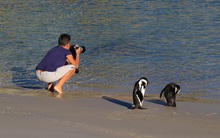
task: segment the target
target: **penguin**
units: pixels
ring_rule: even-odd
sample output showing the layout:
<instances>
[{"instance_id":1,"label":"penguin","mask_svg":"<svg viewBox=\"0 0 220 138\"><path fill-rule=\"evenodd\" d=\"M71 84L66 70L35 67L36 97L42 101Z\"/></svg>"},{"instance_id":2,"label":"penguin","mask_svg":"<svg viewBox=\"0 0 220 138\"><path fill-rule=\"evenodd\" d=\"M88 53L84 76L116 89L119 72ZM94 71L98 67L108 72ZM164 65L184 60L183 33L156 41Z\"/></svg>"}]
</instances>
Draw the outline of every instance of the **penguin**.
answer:
<instances>
[{"instance_id":1,"label":"penguin","mask_svg":"<svg viewBox=\"0 0 220 138\"><path fill-rule=\"evenodd\" d=\"M180 91L180 86L175 83L170 83L168 84L167 84L163 90L162 90L160 94L160 99L162 96L163 95L164 95L164 99L168 107L169 106L176 107L176 96Z\"/></svg>"},{"instance_id":2,"label":"penguin","mask_svg":"<svg viewBox=\"0 0 220 138\"><path fill-rule=\"evenodd\" d=\"M132 109L138 109L136 108L141 109L146 109L148 108L144 108L143 105L144 98L146 87L148 84L149 83L147 78L143 77L137 81L134 85L133 94L133 100L134 106L133 104Z\"/></svg>"}]
</instances>

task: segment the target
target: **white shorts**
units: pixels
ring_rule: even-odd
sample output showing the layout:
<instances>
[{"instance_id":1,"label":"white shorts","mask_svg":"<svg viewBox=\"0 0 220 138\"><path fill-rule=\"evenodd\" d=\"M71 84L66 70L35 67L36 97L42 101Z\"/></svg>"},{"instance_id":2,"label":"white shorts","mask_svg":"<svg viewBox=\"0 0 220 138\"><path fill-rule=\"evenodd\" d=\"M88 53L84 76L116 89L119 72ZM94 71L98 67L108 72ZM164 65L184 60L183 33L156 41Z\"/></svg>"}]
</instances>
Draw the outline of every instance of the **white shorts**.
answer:
<instances>
[{"instance_id":1,"label":"white shorts","mask_svg":"<svg viewBox=\"0 0 220 138\"><path fill-rule=\"evenodd\" d=\"M57 70L53 72L45 71L36 70L36 75L39 80L43 82L50 83L54 82L58 80L64 76L65 74L71 70L72 70L76 67L73 65L67 65L57 68Z\"/></svg>"}]
</instances>

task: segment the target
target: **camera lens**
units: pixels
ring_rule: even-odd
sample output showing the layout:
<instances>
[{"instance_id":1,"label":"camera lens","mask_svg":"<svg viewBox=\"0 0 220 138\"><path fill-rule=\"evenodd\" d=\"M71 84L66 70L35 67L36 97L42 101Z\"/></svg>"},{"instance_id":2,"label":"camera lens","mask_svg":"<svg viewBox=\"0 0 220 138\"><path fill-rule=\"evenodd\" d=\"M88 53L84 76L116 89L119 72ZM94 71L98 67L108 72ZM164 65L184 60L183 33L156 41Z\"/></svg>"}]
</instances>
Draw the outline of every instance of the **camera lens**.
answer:
<instances>
[{"instance_id":1,"label":"camera lens","mask_svg":"<svg viewBox=\"0 0 220 138\"><path fill-rule=\"evenodd\" d=\"M85 46L80 46L81 53L84 53L85 51Z\"/></svg>"}]
</instances>

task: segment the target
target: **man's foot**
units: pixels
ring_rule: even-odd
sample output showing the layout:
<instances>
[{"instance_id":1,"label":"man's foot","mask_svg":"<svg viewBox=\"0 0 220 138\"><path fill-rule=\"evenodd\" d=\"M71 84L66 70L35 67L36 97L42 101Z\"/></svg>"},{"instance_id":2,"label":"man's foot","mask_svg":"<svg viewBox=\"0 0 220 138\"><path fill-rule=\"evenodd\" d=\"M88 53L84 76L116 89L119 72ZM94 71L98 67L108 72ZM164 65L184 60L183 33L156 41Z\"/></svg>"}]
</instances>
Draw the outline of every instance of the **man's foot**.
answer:
<instances>
[{"instance_id":1,"label":"man's foot","mask_svg":"<svg viewBox=\"0 0 220 138\"><path fill-rule=\"evenodd\" d=\"M58 98L62 98L62 93L59 93L49 92L49 96L55 97Z\"/></svg>"},{"instance_id":2,"label":"man's foot","mask_svg":"<svg viewBox=\"0 0 220 138\"><path fill-rule=\"evenodd\" d=\"M56 96L56 98L62 98L62 93L58 93Z\"/></svg>"},{"instance_id":3,"label":"man's foot","mask_svg":"<svg viewBox=\"0 0 220 138\"><path fill-rule=\"evenodd\" d=\"M62 88L60 88L57 86L55 86L54 89L56 91L59 93L63 93Z\"/></svg>"}]
</instances>

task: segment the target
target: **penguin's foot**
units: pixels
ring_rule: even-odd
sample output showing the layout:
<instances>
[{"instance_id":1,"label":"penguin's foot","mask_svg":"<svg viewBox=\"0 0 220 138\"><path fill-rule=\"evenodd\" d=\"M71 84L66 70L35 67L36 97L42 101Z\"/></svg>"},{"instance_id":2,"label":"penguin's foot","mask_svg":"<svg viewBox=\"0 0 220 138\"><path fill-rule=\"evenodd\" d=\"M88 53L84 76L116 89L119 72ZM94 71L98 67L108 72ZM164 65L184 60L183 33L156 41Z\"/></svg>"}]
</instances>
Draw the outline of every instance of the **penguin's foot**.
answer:
<instances>
[{"instance_id":1,"label":"penguin's foot","mask_svg":"<svg viewBox=\"0 0 220 138\"><path fill-rule=\"evenodd\" d=\"M139 106L138 109L145 110L146 110L148 109L141 106Z\"/></svg>"},{"instance_id":2,"label":"penguin's foot","mask_svg":"<svg viewBox=\"0 0 220 138\"><path fill-rule=\"evenodd\" d=\"M148 109L141 106L138 106L134 105L130 108L134 110L135 109L147 110Z\"/></svg>"},{"instance_id":3,"label":"penguin's foot","mask_svg":"<svg viewBox=\"0 0 220 138\"><path fill-rule=\"evenodd\" d=\"M137 106L133 105L132 105L131 109L134 109L132 110L139 108Z\"/></svg>"},{"instance_id":4,"label":"penguin's foot","mask_svg":"<svg viewBox=\"0 0 220 138\"><path fill-rule=\"evenodd\" d=\"M176 107L176 103L171 102L167 102L167 106Z\"/></svg>"}]
</instances>

